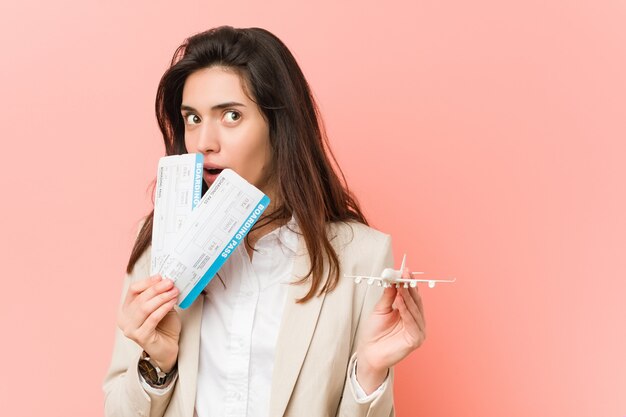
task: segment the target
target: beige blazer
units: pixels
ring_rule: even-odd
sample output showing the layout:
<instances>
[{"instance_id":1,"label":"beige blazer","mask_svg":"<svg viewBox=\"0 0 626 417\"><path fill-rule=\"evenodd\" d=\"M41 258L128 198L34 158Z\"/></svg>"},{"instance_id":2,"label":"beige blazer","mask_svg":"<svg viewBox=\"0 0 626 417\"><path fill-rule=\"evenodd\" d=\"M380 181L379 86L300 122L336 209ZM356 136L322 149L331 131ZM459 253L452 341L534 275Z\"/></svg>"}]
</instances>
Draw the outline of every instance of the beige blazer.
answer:
<instances>
[{"instance_id":1,"label":"beige blazer","mask_svg":"<svg viewBox=\"0 0 626 417\"><path fill-rule=\"evenodd\" d=\"M380 287L354 283L351 279L344 278L343 274L379 274L383 268L393 265L390 237L359 223L329 225L328 232L341 264L339 284L333 292L316 297L305 303L286 302L276 347L270 402L269 417L386 417L393 416L393 370L390 374L390 383L377 399L367 404L357 404L350 382L347 378L348 365L353 361L360 329L383 292ZM113 417L147 416L154 417L193 417L195 403L203 296L201 296L187 310L178 310L182 323L178 363L179 374L174 388L162 396L147 393L142 387L137 370L137 365L142 349L117 329L111 364L103 385L105 396L105 415ZM148 276L150 254L147 250L136 265L132 274L125 278L122 300L131 282ZM293 279L306 275L310 264L306 254L304 240L300 237L298 254L294 263ZM308 285L294 285L288 288L288 300L295 300L307 293Z\"/></svg>"}]
</instances>

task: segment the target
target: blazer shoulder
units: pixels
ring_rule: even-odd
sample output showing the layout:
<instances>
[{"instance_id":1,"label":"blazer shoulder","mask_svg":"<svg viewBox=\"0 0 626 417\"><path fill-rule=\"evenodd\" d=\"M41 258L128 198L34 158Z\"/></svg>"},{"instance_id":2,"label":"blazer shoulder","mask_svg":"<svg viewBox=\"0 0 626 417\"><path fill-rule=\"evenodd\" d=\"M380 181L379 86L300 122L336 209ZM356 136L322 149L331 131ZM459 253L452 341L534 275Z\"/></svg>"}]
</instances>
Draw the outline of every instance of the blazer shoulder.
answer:
<instances>
[{"instance_id":1,"label":"blazer shoulder","mask_svg":"<svg viewBox=\"0 0 626 417\"><path fill-rule=\"evenodd\" d=\"M386 251L391 245L391 236L361 223L353 222L335 222L330 225L328 233L330 241L337 251L341 253L352 253L357 252L366 256L371 253L383 250Z\"/></svg>"},{"instance_id":2,"label":"blazer shoulder","mask_svg":"<svg viewBox=\"0 0 626 417\"><path fill-rule=\"evenodd\" d=\"M390 244L391 236L361 223L355 222L335 222L330 225L329 229L329 233L331 241L335 241L336 247L344 247L353 246L362 247L364 246L377 248L386 244Z\"/></svg>"}]
</instances>

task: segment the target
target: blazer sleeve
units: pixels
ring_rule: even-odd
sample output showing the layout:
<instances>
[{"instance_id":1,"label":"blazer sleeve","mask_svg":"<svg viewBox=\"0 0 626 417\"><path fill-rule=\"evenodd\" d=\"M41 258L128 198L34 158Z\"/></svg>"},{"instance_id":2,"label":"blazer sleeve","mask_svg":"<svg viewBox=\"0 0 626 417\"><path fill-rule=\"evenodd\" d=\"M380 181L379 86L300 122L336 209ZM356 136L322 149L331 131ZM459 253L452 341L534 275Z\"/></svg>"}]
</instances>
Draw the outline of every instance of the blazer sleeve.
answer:
<instances>
[{"instance_id":1,"label":"blazer sleeve","mask_svg":"<svg viewBox=\"0 0 626 417\"><path fill-rule=\"evenodd\" d=\"M349 364L341 400L337 414L337 417L394 417L393 382L394 377L393 368L390 369L389 378L388 382L384 390L375 399L368 403L361 404L357 403L353 387L349 379L349 371L356 357L356 349L361 336L364 323L366 322L382 294L383 288L373 285L368 285L359 317L357 326ZM381 273L384 268L393 266L393 257L391 245L391 238L387 235L381 246L377 248L375 253L382 254L377 257L370 274L377 275Z\"/></svg>"},{"instance_id":2,"label":"blazer sleeve","mask_svg":"<svg viewBox=\"0 0 626 417\"><path fill-rule=\"evenodd\" d=\"M152 394L143 389L138 372L138 362L143 349L133 341L125 337L122 331L116 326L112 360L104 381L103 386L105 397L105 417L163 417L172 395L173 389L162 395ZM130 284L136 280L146 278L149 274L149 265L150 253L148 249L138 260L131 274L125 277L120 305L124 300Z\"/></svg>"}]
</instances>

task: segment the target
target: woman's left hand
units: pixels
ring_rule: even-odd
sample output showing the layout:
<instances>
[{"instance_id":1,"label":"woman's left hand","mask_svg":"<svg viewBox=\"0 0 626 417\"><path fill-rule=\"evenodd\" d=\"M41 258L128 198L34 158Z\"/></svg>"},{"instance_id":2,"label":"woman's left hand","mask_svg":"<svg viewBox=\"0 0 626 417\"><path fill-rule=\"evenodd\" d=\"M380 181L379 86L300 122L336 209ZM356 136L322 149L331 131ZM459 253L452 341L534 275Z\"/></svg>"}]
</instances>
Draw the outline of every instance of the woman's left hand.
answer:
<instances>
[{"instance_id":1,"label":"woman's left hand","mask_svg":"<svg viewBox=\"0 0 626 417\"><path fill-rule=\"evenodd\" d=\"M380 386L386 377L389 368L403 359L420 346L425 338L425 325L422 302L417 287L404 288L401 284L400 289L393 286L384 289L384 293L366 322L363 334L357 349L357 380L366 393L370 394ZM402 278L412 278L407 267L402 274Z\"/></svg>"}]
</instances>

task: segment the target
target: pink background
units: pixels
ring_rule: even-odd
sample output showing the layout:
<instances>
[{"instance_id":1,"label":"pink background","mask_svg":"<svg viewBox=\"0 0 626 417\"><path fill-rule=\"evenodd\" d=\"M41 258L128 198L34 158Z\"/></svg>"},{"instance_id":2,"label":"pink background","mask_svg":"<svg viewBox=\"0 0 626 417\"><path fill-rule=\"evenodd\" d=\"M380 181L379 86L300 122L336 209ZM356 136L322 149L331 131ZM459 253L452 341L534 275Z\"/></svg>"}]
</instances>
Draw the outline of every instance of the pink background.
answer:
<instances>
[{"instance_id":1,"label":"pink background","mask_svg":"<svg viewBox=\"0 0 626 417\"><path fill-rule=\"evenodd\" d=\"M7 416L102 416L101 383L109 362L122 277L138 221L151 207L147 190L163 150L152 111L156 86L176 46L188 35L219 24L266 27L282 38L297 56L319 100L338 159L374 226L393 235L397 261L406 250L412 268L459 279L456 284L422 290L427 314L428 340L397 369L396 391L398 416L626 416L626 23L626 5L621 1L516 1L482 0L307 2L276 0L254 2L29 0L0 3L0 82L2 141L0 187L2 195L1 241L3 300L0 304L1 345L0 414Z\"/></svg>"}]
</instances>

